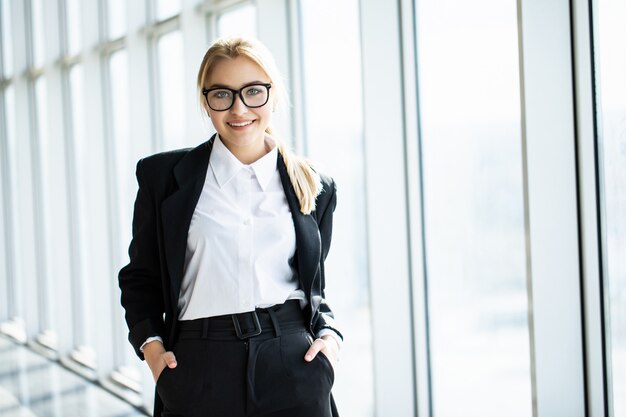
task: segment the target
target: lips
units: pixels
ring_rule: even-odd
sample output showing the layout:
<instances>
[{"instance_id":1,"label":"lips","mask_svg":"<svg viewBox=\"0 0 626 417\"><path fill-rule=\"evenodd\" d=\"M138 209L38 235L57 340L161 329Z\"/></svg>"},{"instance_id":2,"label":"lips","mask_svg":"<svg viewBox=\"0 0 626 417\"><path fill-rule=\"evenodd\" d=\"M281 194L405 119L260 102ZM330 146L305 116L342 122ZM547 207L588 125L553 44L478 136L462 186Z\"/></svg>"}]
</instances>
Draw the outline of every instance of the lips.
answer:
<instances>
[{"instance_id":1,"label":"lips","mask_svg":"<svg viewBox=\"0 0 626 417\"><path fill-rule=\"evenodd\" d=\"M232 127L245 127L250 125L256 120L243 120L239 121L235 121L227 122L228 125Z\"/></svg>"}]
</instances>

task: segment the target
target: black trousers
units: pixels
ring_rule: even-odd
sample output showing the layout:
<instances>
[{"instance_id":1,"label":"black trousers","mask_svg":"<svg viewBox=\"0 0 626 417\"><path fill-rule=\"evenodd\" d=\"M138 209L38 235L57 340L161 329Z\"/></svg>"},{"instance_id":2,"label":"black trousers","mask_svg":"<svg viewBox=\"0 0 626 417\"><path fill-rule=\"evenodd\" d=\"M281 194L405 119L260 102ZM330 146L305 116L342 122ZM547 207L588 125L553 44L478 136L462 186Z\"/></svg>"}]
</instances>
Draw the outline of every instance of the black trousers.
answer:
<instances>
[{"instance_id":1,"label":"black trousers","mask_svg":"<svg viewBox=\"0 0 626 417\"><path fill-rule=\"evenodd\" d=\"M334 381L334 371L327 357L321 351L312 362L305 362L304 355L314 339L306 327L298 301L294 300L268 309L258 309L254 312L179 322L179 333L172 349L177 359L177 368L164 368L157 382L157 390L164 404L163 417L330 417L337 413L330 392Z\"/></svg>"}]
</instances>

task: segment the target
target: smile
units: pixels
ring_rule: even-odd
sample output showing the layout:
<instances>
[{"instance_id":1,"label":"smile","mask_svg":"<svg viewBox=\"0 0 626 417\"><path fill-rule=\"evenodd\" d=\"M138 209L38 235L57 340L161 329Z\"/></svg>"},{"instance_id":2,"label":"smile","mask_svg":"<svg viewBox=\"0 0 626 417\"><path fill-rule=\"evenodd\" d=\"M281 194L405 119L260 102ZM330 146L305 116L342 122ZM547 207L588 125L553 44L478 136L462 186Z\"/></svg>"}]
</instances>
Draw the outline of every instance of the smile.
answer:
<instances>
[{"instance_id":1,"label":"smile","mask_svg":"<svg viewBox=\"0 0 626 417\"><path fill-rule=\"evenodd\" d=\"M228 125L234 127L242 127L247 126L253 123L255 121L253 120L248 120L250 121L236 122L227 122Z\"/></svg>"}]
</instances>

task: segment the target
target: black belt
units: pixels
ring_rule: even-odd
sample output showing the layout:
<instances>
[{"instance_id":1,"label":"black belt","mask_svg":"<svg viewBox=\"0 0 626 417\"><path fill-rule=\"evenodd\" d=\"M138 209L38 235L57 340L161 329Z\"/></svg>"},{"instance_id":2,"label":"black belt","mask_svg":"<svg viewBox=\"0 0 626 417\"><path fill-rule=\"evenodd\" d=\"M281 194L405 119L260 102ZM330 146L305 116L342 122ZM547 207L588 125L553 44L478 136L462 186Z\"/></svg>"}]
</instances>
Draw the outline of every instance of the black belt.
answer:
<instances>
[{"instance_id":1,"label":"black belt","mask_svg":"<svg viewBox=\"0 0 626 417\"><path fill-rule=\"evenodd\" d=\"M281 330L300 329L304 328L304 318L299 300L289 300L284 303L266 308L258 308L253 311L235 314L223 315L191 320L182 320L178 322L179 338L205 338L213 336L232 336L242 340L257 336L268 330L273 330L277 337L281 335Z\"/></svg>"}]
</instances>

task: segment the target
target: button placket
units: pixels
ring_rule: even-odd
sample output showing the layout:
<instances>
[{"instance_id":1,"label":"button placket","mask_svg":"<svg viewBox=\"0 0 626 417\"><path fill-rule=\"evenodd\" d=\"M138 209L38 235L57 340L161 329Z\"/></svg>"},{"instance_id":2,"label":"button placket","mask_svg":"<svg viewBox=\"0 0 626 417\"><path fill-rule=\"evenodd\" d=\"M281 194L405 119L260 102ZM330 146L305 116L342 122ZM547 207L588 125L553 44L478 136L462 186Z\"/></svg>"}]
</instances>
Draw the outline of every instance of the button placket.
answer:
<instances>
[{"instance_id":1,"label":"button placket","mask_svg":"<svg viewBox=\"0 0 626 417\"><path fill-rule=\"evenodd\" d=\"M253 301L253 281L251 260L253 239L252 238L251 204L252 192L252 180L249 167L246 167L241 173L238 183L240 192L239 195L240 220L239 231L239 256L240 286L239 299L241 306L247 310L254 308Z\"/></svg>"}]
</instances>

